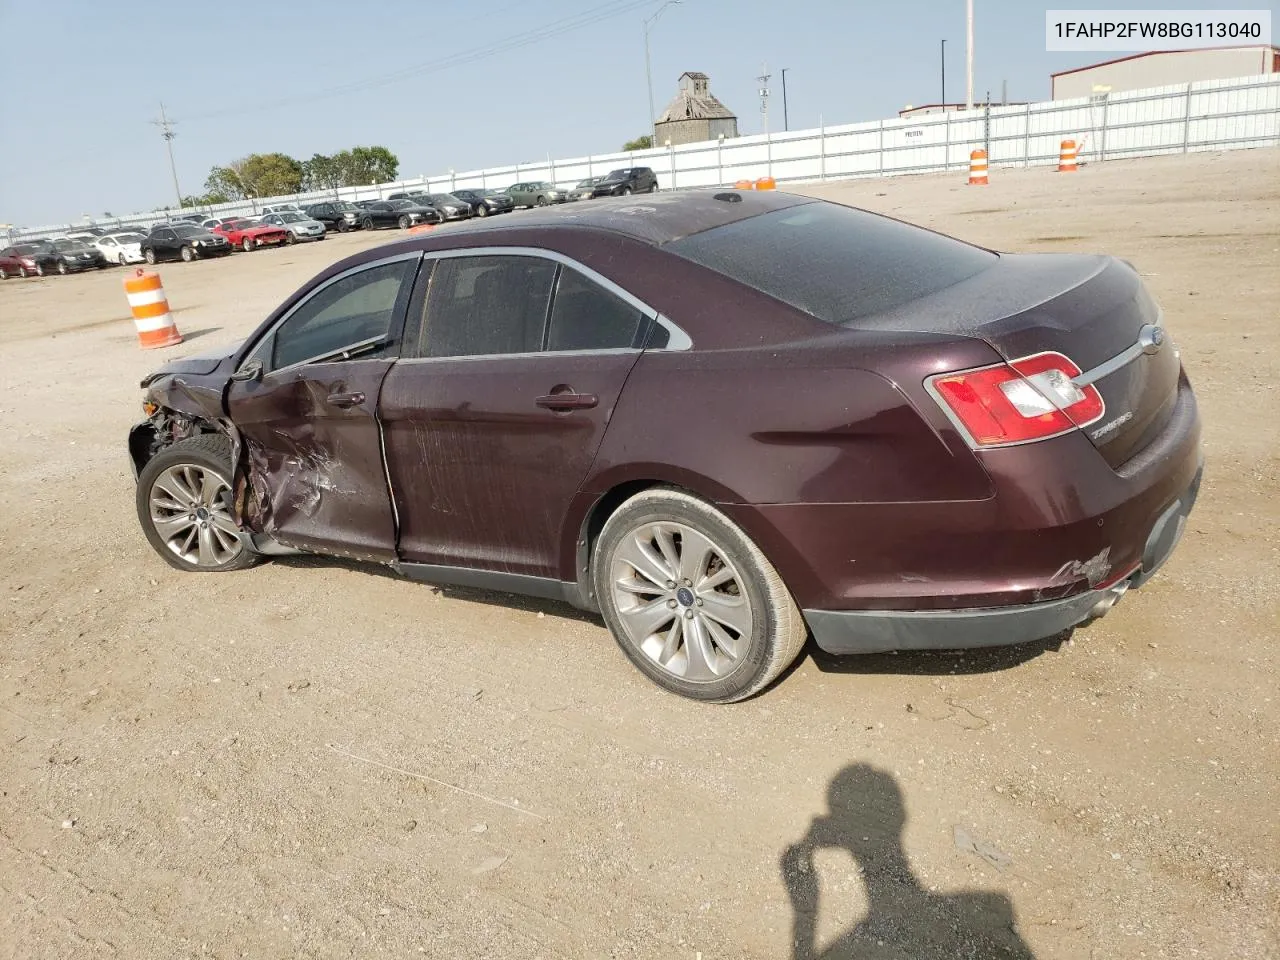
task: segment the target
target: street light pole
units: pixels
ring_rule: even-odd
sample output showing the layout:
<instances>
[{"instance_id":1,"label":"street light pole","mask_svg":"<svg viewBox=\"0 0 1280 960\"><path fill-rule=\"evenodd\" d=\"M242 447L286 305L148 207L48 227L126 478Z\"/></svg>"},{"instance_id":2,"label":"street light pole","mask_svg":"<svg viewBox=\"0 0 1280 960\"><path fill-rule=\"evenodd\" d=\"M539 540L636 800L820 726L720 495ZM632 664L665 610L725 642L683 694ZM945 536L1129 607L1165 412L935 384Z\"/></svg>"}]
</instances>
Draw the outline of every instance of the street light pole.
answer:
<instances>
[{"instance_id":1,"label":"street light pole","mask_svg":"<svg viewBox=\"0 0 1280 960\"><path fill-rule=\"evenodd\" d=\"M781 71L782 96L784 113L784 132L789 130L789 125L787 103L786 75L789 68L782 68Z\"/></svg>"},{"instance_id":2,"label":"street light pole","mask_svg":"<svg viewBox=\"0 0 1280 960\"><path fill-rule=\"evenodd\" d=\"M172 128L175 121L168 120L162 101L160 107L160 120L149 121L154 125L160 128L164 141L165 140L172 180L179 209L183 207L181 191L179 187L172 147L172 141L176 135Z\"/></svg>"},{"instance_id":3,"label":"street light pole","mask_svg":"<svg viewBox=\"0 0 1280 960\"><path fill-rule=\"evenodd\" d=\"M946 71L945 48L946 40L944 37L941 41L941 104L945 107L947 102L946 97Z\"/></svg>"},{"instance_id":4,"label":"street light pole","mask_svg":"<svg viewBox=\"0 0 1280 960\"><path fill-rule=\"evenodd\" d=\"M974 105L973 96L974 31L974 0L967 0L966 11L966 110L971 111Z\"/></svg>"},{"instance_id":5,"label":"street light pole","mask_svg":"<svg viewBox=\"0 0 1280 960\"><path fill-rule=\"evenodd\" d=\"M650 50L649 36L651 27L669 6L681 3L683 0L667 0L651 16L643 21L646 78L648 95L649 117L648 125L651 147L656 146L656 121L651 73Z\"/></svg>"}]
</instances>

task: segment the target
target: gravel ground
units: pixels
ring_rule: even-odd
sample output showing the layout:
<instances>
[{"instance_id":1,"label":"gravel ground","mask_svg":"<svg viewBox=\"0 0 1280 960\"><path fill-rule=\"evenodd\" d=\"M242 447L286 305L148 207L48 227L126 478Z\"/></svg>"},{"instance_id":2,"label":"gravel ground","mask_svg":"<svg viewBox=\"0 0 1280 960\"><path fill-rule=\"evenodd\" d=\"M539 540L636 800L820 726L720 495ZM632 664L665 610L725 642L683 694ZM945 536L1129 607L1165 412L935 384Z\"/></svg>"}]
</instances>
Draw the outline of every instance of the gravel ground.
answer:
<instances>
[{"instance_id":1,"label":"gravel ground","mask_svg":"<svg viewBox=\"0 0 1280 960\"><path fill-rule=\"evenodd\" d=\"M186 344L163 351L138 351L118 271L0 284L0 603L0 957L81 957L790 958L793 929L833 957L1252 958L1280 956L1280 810L1276 640L1280 632L1280 334L1280 149L1108 163L1073 174L995 169L989 188L966 188L963 173L807 188L1007 250L1103 251L1134 260L1162 303L1203 406L1207 468L1201 500L1180 550L1155 581L1067 643L970 654L891 656L835 661L810 654L766 694L736 707L707 708L659 692L629 666L598 621L558 604L420 585L341 561L285 560L227 576L181 575L154 557L137 527L123 437L139 413L137 379L160 360L245 334L288 292L333 258L391 236L337 236L325 242L161 269Z\"/></svg>"}]
</instances>

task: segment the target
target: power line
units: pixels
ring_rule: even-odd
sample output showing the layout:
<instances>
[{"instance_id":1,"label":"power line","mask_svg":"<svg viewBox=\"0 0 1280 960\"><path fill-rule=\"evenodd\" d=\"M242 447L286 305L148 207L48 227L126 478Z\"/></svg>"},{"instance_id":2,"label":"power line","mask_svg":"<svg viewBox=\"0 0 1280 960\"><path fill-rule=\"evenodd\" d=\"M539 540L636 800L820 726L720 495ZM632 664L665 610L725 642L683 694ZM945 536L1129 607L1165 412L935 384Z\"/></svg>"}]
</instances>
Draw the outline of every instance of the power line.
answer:
<instances>
[{"instance_id":1,"label":"power line","mask_svg":"<svg viewBox=\"0 0 1280 960\"><path fill-rule=\"evenodd\" d=\"M171 120L167 117L163 102L160 102L160 119L148 121L152 124L160 128L162 137L165 141L174 189L178 207L182 208L182 197L178 181L172 147L172 142L176 135L172 128L177 121Z\"/></svg>"},{"instance_id":2,"label":"power line","mask_svg":"<svg viewBox=\"0 0 1280 960\"><path fill-rule=\"evenodd\" d=\"M189 122L260 112L309 103L357 92L374 89L404 80L463 65L559 36L574 30L610 19L651 4L654 0L612 0L606 3L544 25L474 49L412 66L384 75L333 87L310 94L245 107L214 111L186 117Z\"/></svg>"}]
</instances>

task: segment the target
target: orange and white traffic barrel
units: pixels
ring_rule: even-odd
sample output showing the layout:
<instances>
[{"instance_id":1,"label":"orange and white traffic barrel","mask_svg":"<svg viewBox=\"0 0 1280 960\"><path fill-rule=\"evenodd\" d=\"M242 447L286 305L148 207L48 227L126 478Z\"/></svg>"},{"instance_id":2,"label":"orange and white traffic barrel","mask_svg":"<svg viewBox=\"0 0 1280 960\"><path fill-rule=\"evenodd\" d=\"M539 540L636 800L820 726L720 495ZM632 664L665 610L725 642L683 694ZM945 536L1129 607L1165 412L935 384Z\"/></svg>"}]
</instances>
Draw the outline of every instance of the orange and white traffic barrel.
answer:
<instances>
[{"instance_id":1,"label":"orange and white traffic barrel","mask_svg":"<svg viewBox=\"0 0 1280 960\"><path fill-rule=\"evenodd\" d=\"M971 152L968 185L988 185L988 160L986 151L979 149Z\"/></svg>"},{"instance_id":2,"label":"orange and white traffic barrel","mask_svg":"<svg viewBox=\"0 0 1280 960\"><path fill-rule=\"evenodd\" d=\"M1077 144L1074 140L1062 140L1060 146L1060 158L1058 168L1058 172L1076 172L1078 168L1077 155L1078 148Z\"/></svg>"},{"instance_id":3,"label":"orange and white traffic barrel","mask_svg":"<svg viewBox=\"0 0 1280 960\"><path fill-rule=\"evenodd\" d=\"M768 176L757 179L754 184L755 190L772 190L776 189L776 181L772 176Z\"/></svg>"},{"instance_id":4,"label":"orange and white traffic barrel","mask_svg":"<svg viewBox=\"0 0 1280 960\"><path fill-rule=\"evenodd\" d=\"M139 340L139 346L143 349L161 348L181 343L183 339L176 326L158 273L138 269L135 275L125 278L124 285L133 316Z\"/></svg>"},{"instance_id":5,"label":"orange and white traffic barrel","mask_svg":"<svg viewBox=\"0 0 1280 960\"><path fill-rule=\"evenodd\" d=\"M752 180L737 180L734 185L734 188L740 190L752 190L754 186Z\"/></svg>"}]
</instances>

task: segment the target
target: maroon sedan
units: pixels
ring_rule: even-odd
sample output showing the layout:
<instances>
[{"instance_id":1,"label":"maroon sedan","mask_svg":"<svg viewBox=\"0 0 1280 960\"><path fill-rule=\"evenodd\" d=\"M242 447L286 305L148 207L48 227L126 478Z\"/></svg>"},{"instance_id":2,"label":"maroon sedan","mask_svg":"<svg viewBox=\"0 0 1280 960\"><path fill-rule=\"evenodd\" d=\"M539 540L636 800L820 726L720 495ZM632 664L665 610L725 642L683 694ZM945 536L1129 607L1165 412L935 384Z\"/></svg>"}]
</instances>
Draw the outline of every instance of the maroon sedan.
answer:
<instances>
[{"instance_id":1,"label":"maroon sedan","mask_svg":"<svg viewBox=\"0 0 1280 960\"><path fill-rule=\"evenodd\" d=\"M478 222L362 252L332 266L289 298L235 349L176 361L144 380L148 418L130 433L140 521L155 550L172 565L188 571L235 571L274 553L302 551L380 562L411 578L557 598L601 614L627 657L662 687L697 699L734 702L762 689L795 658L810 632L821 649L838 654L1011 644L1055 635L1104 614L1128 588L1142 585L1172 553L1197 494L1202 468L1196 401L1157 307L1131 266L1106 256L999 254L858 209L786 194L695 191L597 202Z\"/></svg>"}]
</instances>

